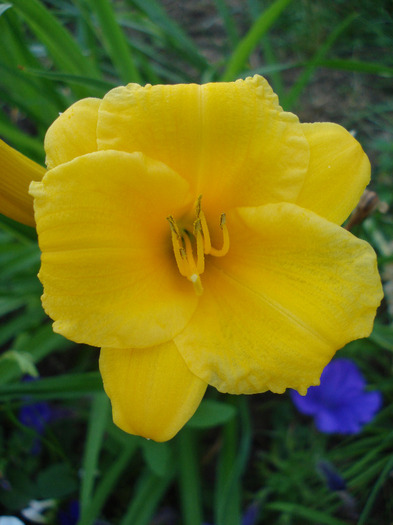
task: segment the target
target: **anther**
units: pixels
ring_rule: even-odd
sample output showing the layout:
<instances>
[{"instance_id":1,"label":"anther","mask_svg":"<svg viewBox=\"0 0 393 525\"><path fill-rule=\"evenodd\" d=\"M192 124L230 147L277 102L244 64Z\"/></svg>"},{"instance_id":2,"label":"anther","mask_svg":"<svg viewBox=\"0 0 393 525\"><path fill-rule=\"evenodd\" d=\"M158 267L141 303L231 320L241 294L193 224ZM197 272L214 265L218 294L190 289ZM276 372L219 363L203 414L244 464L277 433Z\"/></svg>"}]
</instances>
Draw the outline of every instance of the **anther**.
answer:
<instances>
[{"instance_id":1,"label":"anther","mask_svg":"<svg viewBox=\"0 0 393 525\"><path fill-rule=\"evenodd\" d=\"M171 231L172 242L175 258L179 271L181 275L187 277L188 275L187 266L187 261L186 252L184 248L183 239L181 235L178 227L173 217L169 216L167 219L170 225Z\"/></svg>"}]
</instances>

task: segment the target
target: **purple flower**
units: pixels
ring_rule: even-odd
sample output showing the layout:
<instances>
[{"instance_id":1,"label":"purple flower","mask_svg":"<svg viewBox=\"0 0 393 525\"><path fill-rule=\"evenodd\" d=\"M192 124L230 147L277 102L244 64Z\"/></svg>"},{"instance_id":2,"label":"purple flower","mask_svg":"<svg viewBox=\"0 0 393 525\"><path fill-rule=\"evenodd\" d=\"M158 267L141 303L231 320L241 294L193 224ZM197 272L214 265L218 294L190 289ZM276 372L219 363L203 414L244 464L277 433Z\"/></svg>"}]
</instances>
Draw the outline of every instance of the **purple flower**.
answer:
<instances>
[{"instance_id":1,"label":"purple flower","mask_svg":"<svg viewBox=\"0 0 393 525\"><path fill-rule=\"evenodd\" d=\"M309 388L306 396L302 396L294 391L289 392L296 407L301 413L314 416L317 429L323 433L355 434L361 431L363 425L372 420L382 403L382 397L380 391L365 392L366 381L358 368L350 359L339 358L327 365L322 374L319 386Z\"/></svg>"},{"instance_id":2,"label":"purple flower","mask_svg":"<svg viewBox=\"0 0 393 525\"><path fill-rule=\"evenodd\" d=\"M19 415L19 421L24 425L37 433L37 437L34 441L31 451L32 455L37 455L41 450L41 437L44 433L46 426L53 418L53 411L49 404L43 401L39 402L30 401L30 399L26 397L24 405L20 408ZM22 381L28 382L38 380L29 376L25 376Z\"/></svg>"},{"instance_id":3,"label":"purple flower","mask_svg":"<svg viewBox=\"0 0 393 525\"><path fill-rule=\"evenodd\" d=\"M255 525L257 521L259 514L259 505L256 501L256 503L252 503L245 511L242 517L241 524L242 525ZM209 525L211 524L205 522L201 525Z\"/></svg>"},{"instance_id":4,"label":"purple flower","mask_svg":"<svg viewBox=\"0 0 393 525\"><path fill-rule=\"evenodd\" d=\"M326 480L329 489L333 491L344 491L346 488L346 484L344 480L341 476L335 469L332 464L325 460L319 461L317 466L319 471L322 473Z\"/></svg>"},{"instance_id":5,"label":"purple flower","mask_svg":"<svg viewBox=\"0 0 393 525\"><path fill-rule=\"evenodd\" d=\"M76 525L79 519L80 515L80 509L79 502L73 499L69 504L66 510L60 510L58 514L58 520L61 525Z\"/></svg>"}]
</instances>

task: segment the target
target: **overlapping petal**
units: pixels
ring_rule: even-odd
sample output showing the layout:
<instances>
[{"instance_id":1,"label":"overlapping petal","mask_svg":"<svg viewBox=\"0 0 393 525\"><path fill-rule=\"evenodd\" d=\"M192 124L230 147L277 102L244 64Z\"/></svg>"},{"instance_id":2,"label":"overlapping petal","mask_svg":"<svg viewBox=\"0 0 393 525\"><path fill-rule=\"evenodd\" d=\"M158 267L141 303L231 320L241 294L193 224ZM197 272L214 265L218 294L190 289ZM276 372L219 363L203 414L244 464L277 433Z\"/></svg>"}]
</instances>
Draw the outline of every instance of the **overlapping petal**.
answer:
<instances>
[{"instance_id":1,"label":"overlapping petal","mask_svg":"<svg viewBox=\"0 0 393 525\"><path fill-rule=\"evenodd\" d=\"M318 384L321 371L336 351L351 340L369 335L377 307L382 297L382 290L376 267L376 257L370 246L339 227L313 213L291 204L274 204L255 208L243 209L229 215L227 221L231 239L231 249L226 257L206 260L206 271L203 277L204 293L194 316L183 332L175 338L175 342L191 371L220 390L235 393L254 393L269 390L281 392L290 387L304 393L308 386Z\"/></svg>"},{"instance_id":2,"label":"overlapping petal","mask_svg":"<svg viewBox=\"0 0 393 525\"><path fill-rule=\"evenodd\" d=\"M138 154L129 154L115 151L102 151L79 157L48 172L41 183L32 185L31 191L35 198L35 213L42 257L42 262L39 276L44 286L43 306L54 322L54 330L75 341L97 346L126 347L142 347L160 344L170 339L185 326L196 306L197 298L190 290L188 281L180 277L173 257L169 227L166 217L172 213L180 213L189 200L188 185L182 178L162 164Z\"/></svg>"},{"instance_id":3,"label":"overlapping petal","mask_svg":"<svg viewBox=\"0 0 393 525\"><path fill-rule=\"evenodd\" d=\"M35 226L33 207L33 199L28 193L28 189L31 181L40 181L45 173L45 168L36 163L9 146L4 141L0 140L0 213L1 213L17 221L30 226Z\"/></svg>"},{"instance_id":4,"label":"overlapping petal","mask_svg":"<svg viewBox=\"0 0 393 525\"><path fill-rule=\"evenodd\" d=\"M101 350L100 361L100 369L103 379L105 391L111 399L114 423L127 432L160 441L165 441L172 438L191 417L199 405L205 392L207 384L190 372L172 341L154 348L138 349L127 349L105 348Z\"/></svg>"},{"instance_id":5,"label":"overlapping petal","mask_svg":"<svg viewBox=\"0 0 393 525\"><path fill-rule=\"evenodd\" d=\"M113 89L104 98L100 107L97 132L99 149L113 149L131 152L142 151L149 156L163 162L189 181L194 195L203 195L204 209L208 216L221 211L226 211L235 206L256 205L272 202L295 200L303 183L309 160L309 147L296 116L282 111L276 96L264 78L256 76L233 83L212 83L203 85L141 86L134 84Z\"/></svg>"},{"instance_id":6,"label":"overlapping petal","mask_svg":"<svg viewBox=\"0 0 393 525\"><path fill-rule=\"evenodd\" d=\"M342 224L357 204L370 179L370 163L359 142L343 127L333 123L301 124L304 133L310 145L310 162L304 185L296 201L298 205L313 211L329 220L338 224Z\"/></svg>"},{"instance_id":7,"label":"overlapping petal","mask_svg":"<svg viewBox=\"0 0 393 525\"><path fill-rule=\"evenodd\" d=\"M61 164L69 161L77 157L97 150L97 143L96 132L99 106L102 100L95 98L86 98L76 102L57 118L47 131L45 138L46 163L49 170Z\"/></svg>"}]
</instances>

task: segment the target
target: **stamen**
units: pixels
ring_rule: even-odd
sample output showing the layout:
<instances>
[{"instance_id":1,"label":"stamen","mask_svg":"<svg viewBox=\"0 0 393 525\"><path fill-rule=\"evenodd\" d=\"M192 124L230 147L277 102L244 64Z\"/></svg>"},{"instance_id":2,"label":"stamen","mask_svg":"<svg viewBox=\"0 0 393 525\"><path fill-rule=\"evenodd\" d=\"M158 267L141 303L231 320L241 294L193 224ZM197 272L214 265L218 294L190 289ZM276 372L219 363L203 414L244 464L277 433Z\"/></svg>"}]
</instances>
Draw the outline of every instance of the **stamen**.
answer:
<instances>
[{"instance_id":1,"label":"stamen","mask_svg":"<svg viewBox=\"0 0 393 525\"><path fill-rule=\"evenodd\" d=\"M194 234L196 239L197 253L197 270L198 274L202 274L205 268L204 251L204 239L202 231L201 221L199 217L194 223Z\"/></svg>"},{"instance_id":2,"label":"stamen","mask_svg":"<svg viewBox=\"0 0 393 525\"><path fill-rule=\"evenodd\" d=\"M221 257L227 254L229 250L230 245L229 238L229 234L228 229L226 225L226 217L225 213L222 213L220 219L220 227L222 231L223 235L223 244L221 249L218 249L211 247L210 254L217 257Z\"/></svg>"},{"instance_id":3,"label":"stamen","mask_svg":"<svg viewBox=\"0 0 393 525\"><path fill-rule=\"evenodd\" d=\"M211 253L211 248L212 250L210 235L206 219L204 214L201 210L200 217L200 218L202 230L204 242L204 253L207 254Z\"/></svg>"},{"instance_id":4,"label":"stamen","mask_svg":"<svg viewBox=\"0 0 393 525\"><path fill-rule=\"evenodd\" d=\"M210 235L206 219L204 214L202 210L201 209L201 201L202 195L200 195L197 200L196 209L196 214L197 220L199 219L200 220L202 236L203 236L204 250L204 254L209 254L211 249L211 244Z\"/></svg>"},{"instance_id":5,"label":"stamen","mask_svg":"<svg viewBox=\"0 0 393 525\"><path fill-rule=\"evenodd\" d=\"M197 269L193 255L192 247L188 232L186 230L185 234L186 233L183 238L185 244L186 256L188 265L188 269L189 271L187 277L188 277L190 278L193 274L197 273Z\"/></svg>"},{"instance_id":6,"label":"stamen","mask_svg":"<svg viewBox=\"0 0 393 525\"><path fill-rule=\"evenodd\" d=\"M173 217L170 215L167 219L170 225L171 231L172 242L175 258L179 271L182 276L187 277L188 275L187 266L187 262L186 253L184 249L183 242L179 229Z\"/></svg>"},{"instance_id":7,"label":"stamen","mask_svg":"<svg viewBox=\"0 0 393 525\"><path fill-rule=\"evenodd\" d=\"M203 289L200 276L205 270L205 255L209 254L217 257L221 257L227 254L230 245L229 240L229 233L226 224L226 217L224 213L220 216L220 227L222 231L223 239L223 243L221 249L212 248L210 235L206 219L201 207L201 196L199 196L196 203L196 220L194 221L192 234L186 229L180 229L172 215L167 217L171 230L171 234L173 249L176 261L180 274L188 279L193 284L196 295L202 295ZM196 246L196 262L193 253L193 242L192 235Z\"/></svg>"}]
</instances>

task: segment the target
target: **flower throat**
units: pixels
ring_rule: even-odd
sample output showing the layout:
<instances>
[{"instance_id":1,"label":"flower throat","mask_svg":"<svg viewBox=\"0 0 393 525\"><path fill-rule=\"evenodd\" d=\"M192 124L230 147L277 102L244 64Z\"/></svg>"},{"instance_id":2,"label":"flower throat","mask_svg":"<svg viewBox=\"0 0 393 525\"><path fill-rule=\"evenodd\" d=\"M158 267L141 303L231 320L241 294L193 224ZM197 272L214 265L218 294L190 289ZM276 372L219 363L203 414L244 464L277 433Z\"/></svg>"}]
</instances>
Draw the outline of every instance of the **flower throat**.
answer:
<instances>
[{"instance_id":1,"label":"flower throat","mask_svg":"<svg viewBox=\"0 0 393 525\"><path fill-rule=\"evenodd\" d=\"M173 251L180 274L192 282L195 291L197 295L201 295L203 291L200 275L204 272L205 266L205 255L212 255L216 257L221 257L227 254L230 245L225 213L221 214L220 219L220 226L223 236L223 244L220 250L215 248L211 245L210 234L205 216L201 208L201 200L202 196L199 196L196 204L196 218L193 224L193 231L191 232L184 228L180 229L172 215L166 218L170 223ZM193 251L193 244L196 249L196 260Z\"/></svg>"}]
</instances>

